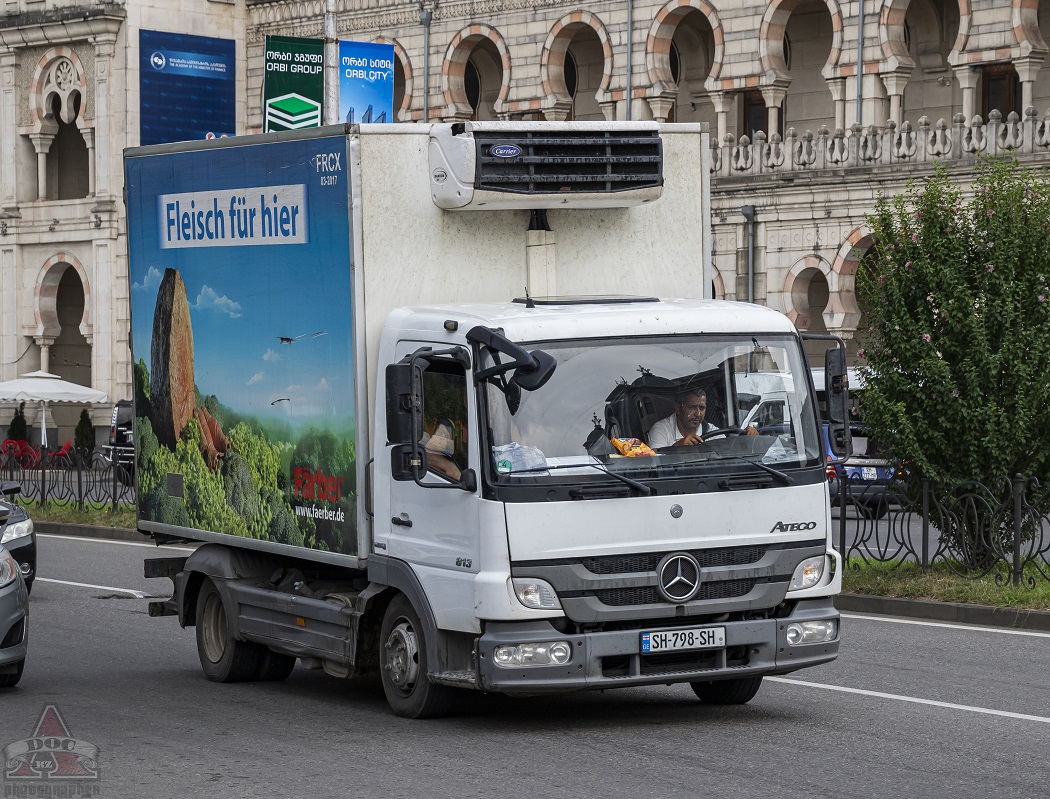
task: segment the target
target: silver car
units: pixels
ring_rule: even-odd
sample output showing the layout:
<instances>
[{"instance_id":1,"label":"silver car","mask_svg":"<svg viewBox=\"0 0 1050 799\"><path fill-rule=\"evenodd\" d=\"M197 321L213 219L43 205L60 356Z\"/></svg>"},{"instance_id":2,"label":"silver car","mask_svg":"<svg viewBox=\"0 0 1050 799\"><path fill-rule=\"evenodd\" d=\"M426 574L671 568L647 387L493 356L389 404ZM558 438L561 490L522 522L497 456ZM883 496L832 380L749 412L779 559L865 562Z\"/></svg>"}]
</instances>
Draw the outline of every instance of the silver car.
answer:
<instances>
[{"instance_id":1,"label":"silver car","mask_svg":"<svg viewBox=\"0 0 1050 799\"><path fill-rule=\"evenodd\" d=\"M14 687L22 677L28 645L28 621L29 597L19 565L7 550L0 544L0 688ZM6 512L0 510L0 515L6 516Z\"/></svg>"}]
</instances>

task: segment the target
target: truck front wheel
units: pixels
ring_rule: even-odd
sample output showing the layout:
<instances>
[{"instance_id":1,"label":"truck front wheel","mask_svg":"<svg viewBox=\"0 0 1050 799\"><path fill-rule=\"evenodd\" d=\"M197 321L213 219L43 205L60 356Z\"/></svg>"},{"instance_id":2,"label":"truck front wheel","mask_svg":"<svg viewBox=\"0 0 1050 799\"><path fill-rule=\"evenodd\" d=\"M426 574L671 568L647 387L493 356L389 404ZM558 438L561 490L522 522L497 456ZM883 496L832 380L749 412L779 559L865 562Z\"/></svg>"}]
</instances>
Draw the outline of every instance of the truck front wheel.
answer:
<instances>
[{"instance_id":1,"label":"truck front wheel","mask_svg":"<svg viewBox=\"0 0 1050 799\"><path fill-rule=\"evenodd\" d=\"M203 671L209 680L217 682L237 682L253 680L259 673L267 652L266 648L254 643L232 639L228 615L221 596L212 580L205 578L201 585L196 607L196 636L198 652Z\"/></svg>"},{"instance_id":2,"label":"truck front wheel","mask_svg":"<svg viewBox=\"0 0 1050 799\"><path fill-rule=\"evenodd\" d=\"M733 705L746 704L756 695L761 685L762 676L733 679L690 683L692 689L698 698L705 704L722 705Z\"/></svg>"},{"instance_id":3,"label":"truck front wheel","mask_svg":"<svg viewBox=\"0 0 1050 799\"><path fill-rule=\"evenodd\" d=\"M431 718L444 715L450 708L453 698L452 688L430 682L428 677L425 633L417 613L404 595L397 595L386 609L381 630L381 676L384 692L391 708L396 715L409 718Z\"/></svg>"}]
</instances>

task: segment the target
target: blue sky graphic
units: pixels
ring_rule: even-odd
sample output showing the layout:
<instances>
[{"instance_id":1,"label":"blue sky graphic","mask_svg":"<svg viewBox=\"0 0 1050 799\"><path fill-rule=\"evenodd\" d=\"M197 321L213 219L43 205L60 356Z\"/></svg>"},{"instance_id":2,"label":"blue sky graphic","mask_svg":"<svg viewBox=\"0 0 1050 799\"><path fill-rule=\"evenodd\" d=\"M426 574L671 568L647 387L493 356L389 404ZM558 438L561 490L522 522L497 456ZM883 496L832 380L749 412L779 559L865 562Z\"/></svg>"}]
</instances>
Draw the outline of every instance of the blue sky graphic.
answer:
<instances>
[{"instance_id":1,"label":"blue sky graphic","mask_svg":"<svg viewBox=\"0 0 1050 799\"><path fill-rule=\"evenodd\" d=\"M202 394L214 394L221 403L245 415L284 421L294 426L323 423L337 430L353 427L353 365L347 181L342 171L334 186L320 186L317 155L338 152L342 167L346 162L344 138L329 138L227 148L204 152L155 155L129 159L127 171L131 265L134 358L149 365L154 311L158 290L165 268L178 268L185 284L193 332L195 381ZM308 242L299 244L161 249L156 197L168 194L295 184L305 184Z\"/></svg>"}]
</instances>

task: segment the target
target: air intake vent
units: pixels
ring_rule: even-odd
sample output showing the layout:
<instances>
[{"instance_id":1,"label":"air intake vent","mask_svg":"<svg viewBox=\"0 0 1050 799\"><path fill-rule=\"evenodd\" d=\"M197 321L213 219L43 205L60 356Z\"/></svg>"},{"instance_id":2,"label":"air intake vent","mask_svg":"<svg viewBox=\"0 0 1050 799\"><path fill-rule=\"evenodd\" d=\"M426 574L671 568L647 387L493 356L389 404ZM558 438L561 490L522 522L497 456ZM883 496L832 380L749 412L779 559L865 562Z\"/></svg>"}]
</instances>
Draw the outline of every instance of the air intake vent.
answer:
<instances>
[{"instance_id":1,"label":"air intake vent","mask_svg":"<svg viewBox=\"0 0 1050 799\"><path fill-rule=\"evenodd\" d=\"M662 186L662 144L657 130L632 132L612 130L604 131L523 132L517 135L498 132L475 133L476 162L475 189L528 194L607 193Z\"/></svg>"},{"instance_id":2,"label":"air intake vent","mask_svg":"<svg viewBox=\"0 0 1050 799\"><path fill-rule=\"evenodd\" d=\"M430 177L433 202L443 209L528 209L629 207L659 199L663 185L663 145L658 122L527 123L470 122L431 126L430 146Z\"/></svg>"}]
</instances>

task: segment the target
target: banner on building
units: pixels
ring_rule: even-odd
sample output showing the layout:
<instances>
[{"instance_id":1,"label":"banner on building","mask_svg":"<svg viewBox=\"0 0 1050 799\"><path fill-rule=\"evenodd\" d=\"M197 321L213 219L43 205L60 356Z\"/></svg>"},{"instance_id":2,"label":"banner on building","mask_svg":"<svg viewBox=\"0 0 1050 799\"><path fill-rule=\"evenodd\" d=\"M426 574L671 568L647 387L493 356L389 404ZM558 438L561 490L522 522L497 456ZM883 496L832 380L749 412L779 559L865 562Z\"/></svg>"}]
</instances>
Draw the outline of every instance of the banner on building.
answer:
<instances>
[{"instance_id":1,"label":"banner on building","mask_svg":"<svg viewBox=\"0 0 1050 799\"><path fill-rule=\"evenodd\" d=\"M341 120L347 123L372 123L393 122L394 57L394 48L392 44L339 41L339 110Z\"/></svg>"},{"instance_id":2,"label":"banner on building","mask_svg":"<svg viewBox=\"0 0 1050 799\"><path fill-rule=\"evenodd\" d=\"M322 111L324 100L324 40L282 36L266 36L265 46L264 101L264 132L319 127L322 123Z\"/></svg>"},{"instance_id":3,"label":"banner on building","mask_svg":"<svg viewBox=\"0 0 1050 799\"><path fill-rule=\"evenodd\" d=\"M236 134L235 91L236 87L235 44L233 40L146 30L139 30L140 59L140 144L146 145L229 136Z\"/></svg>"}]
</instances>

